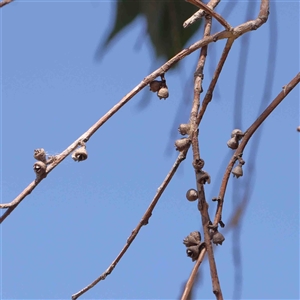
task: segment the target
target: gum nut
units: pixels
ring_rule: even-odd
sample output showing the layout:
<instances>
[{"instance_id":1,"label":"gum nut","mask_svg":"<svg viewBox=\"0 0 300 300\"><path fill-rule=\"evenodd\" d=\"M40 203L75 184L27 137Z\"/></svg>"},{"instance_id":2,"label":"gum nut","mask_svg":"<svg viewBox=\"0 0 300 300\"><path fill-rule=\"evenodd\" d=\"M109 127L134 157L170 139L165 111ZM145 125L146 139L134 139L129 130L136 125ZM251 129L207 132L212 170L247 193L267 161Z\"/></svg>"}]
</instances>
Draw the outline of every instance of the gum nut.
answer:
<instances>
[{"instance_id":1,"label":"gum nut","mask_svg":"<svg viewBox=\"0 0 300 300\"><path fill-rule=\"evenodd\" d=\"M168 98L169 94L168 89L167 87L163 87L161 88L160 88L157 94L160 99L164 99Z\"/></svg>"},{"instance_id":2,"label":"gum nut","mask_svg":"<svg viewBox=\"0 0 300 300\"><path fill-rule=\"evenodd\" d=\"M232 137L229 141L228 139L227 146L232 149L237 149L239 144L236 138L234 137Z\"/></svg>"},{"instance_id":3,"label":"gum nut","mask_svg":"<svg viewBox=\"0 0 300 300\"><path fill-rule=\"evenodd\" d=\"M78 161L79 162L87 159L88 155L86 150L85 147L81 147L79 148L73 152L72 157L74 161Z\"/></svg>"},{"instance_id":4,"label":"gum nut","mask_svg":"<svg viewBox=\"0 0 300 300\"><path fill-rule=\"evenodd\" d=\"M239 141L241 139L243 139L241 138L245 135L244 134L240 129L234 129L231 134L232 139L233 137L237 137Z\"/></svg>"},{"instance_id":5,"label":"gum nut","mask_svg":"<svg viewBox=\"0 0 300 300\"><path fill-rule=\"evenodd\" d=\"M243 170L241 165L239 163L239 165L235 167L232 171L232 174L238 178L242 176L243 176Z\"/></svg>"},{"instance_id":6,"label":"gum nut","mask_svg":"<svg viewBox=\"0 0 300 300\"><path fill-rule=\"evenodd\" d=\"M45 173L47 167L45 163L41 161L36 162L33 166L34 172L37 174L41 174Z\"/></svg>"},{"instance_id":7,"label":"gum nut","mask_svg":"<svg viewBox=\"0 0 300 300\"><path fill-rule=\"evenodd\" d=\"M175 141L175 146L177 151L181 151L185 150L188 147L190 143L190 139L186 138L181 138L183 139L179 139Z\"/></svg>"},{"instance_id":8,"label":"gum nut","mask_svg":"<svg viewBox=\"0 0 300 300\"><path fill-rule=\"evenodd\" d=\"M150 85L150 91L154 92L158 92L161 87L162 81L155 80L151 82Z\"/></svg>"},{"instance_id":9,"label":"gum nut","mask_svg":"<svg viewBox=\"0 0 300 300\"><path fill-rule=\"evenodd\" d=\"M216 232L213 236L213 238L212 239L214 244L218 245L218 244L222 245L222 244L225 239L223 235L219 232Z\"/></svg>"},{"instance_id":10,"label":"gum nut","mask_svg":"<svg viewBox=\"0 0 300 300\"><path fill-rule=\"evenodd\" d=\"M178 128L179 133L182 135L184 135L189 134L190 128L190 124L180 124L180 126Z\"/></svg>"},{"instance_id":11,"label":"gum nut","mask_svg":"<svg viewBox=\"0 0 300 300\"><path fill-rule=\"evenodd\" d=\"M194 189L189 189L186 194L186 196L187 200L192 201L194 201L198 199L198 194L196 190Z\"/></svg>"}]
</instances>

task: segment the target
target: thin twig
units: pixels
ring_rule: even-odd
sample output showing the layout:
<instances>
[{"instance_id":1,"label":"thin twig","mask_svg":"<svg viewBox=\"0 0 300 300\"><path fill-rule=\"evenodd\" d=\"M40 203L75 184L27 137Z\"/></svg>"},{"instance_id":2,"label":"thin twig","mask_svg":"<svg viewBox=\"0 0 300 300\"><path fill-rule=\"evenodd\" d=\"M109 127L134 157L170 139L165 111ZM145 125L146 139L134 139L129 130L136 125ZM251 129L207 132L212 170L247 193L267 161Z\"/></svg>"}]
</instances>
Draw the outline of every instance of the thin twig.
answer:
<instances>
[{"instance_id":1,"label":"thin twig","mask_svg":"<svg viewBox=\"0 0 300 300\"><path fill-rule=\"evenodd\" d=\"M206 13L203 9L200 9L196 12L189 18L183 23L183 27L186 28L193 24L195 22L203 17ZM212 0L206 5L211 9L213 9L219 4L220 0Z\"/></svg>"},{"instance_id":2,"label":"thin twig","mask_svg":"<svg viewBox=\"0 0 300 300\"><path fill-rule=\"evenodd\" d=\"M194 93L193 104L191 112L190 121L191 130L190 137L192 142L193 158L193 165L195 169L195 175L197 183L198 197L198 208L200 212L204 234L204 239L208 256L209 263L213 289L213 292L218 300L222 300L223 298L221 289L218 277L217 270L210 238L208 224L209 226L210 219L208 211L208 205L205 198L204 187L203 183L197 181L199 173L203 166L199 167L198 162L201 162L200 157L200 153L198 137L198 130L197 117L200 105L200 96L202 89L203 71L206 59L207 53L207 45L201 48L200 56L197 65L194 81ZM212 20L210 16L206 16L206 23L204 29L204 36L210 35Z\"/></svg>"},{"instance_id":3,"label":"thin twig","mask_svg":"<svg viewBox=\"0 0 300 300\"><path fill-rule=\"evenodd\" d=\"M215 216L214 223L215 227L222 219L222 211L224 202L224 198L229 178L231 172L234 165L236 161L243 153L245 147L254 133L272 112L285 98L295 87L300 81L300 73L298 73L288 84L284 86L282 90L271 103L256 120L246 131L244 136L240 144L232 157L229 162L222 180L218 200L218 204Z\"/></svg>"},{"instance_id":4,"label":"thin twig","mask_svg":"<svg viewBox=\"0 0 300 300\"><path fill-rule=\"evenodd\" d=\"M151 82L158 76L163 74L169 70L174 64L178 62L185 57L198 49L210 43L219 39L227 38L229 33L225 31L223 31L207 37L193 44L189 47L183 50L145 78L144 80L125 96L101 118L88 130L75 141L66 149L63 152L56 156L56 158L53 163L49 164L46 171L46 175L49 173L71 153L77 148L81 141L87 142L94 133L109 119L120 109L133 97L141 90ZM33 190L42 180L34 181L27 186L16 198L9 203L0 204L0 208L8 208L6 212L0 217L0 224L4 221L9 214L17 207L26 196L30 194Z\"/></svg>"},{"instance_id":5,"label":"thin twig","mask_svg":"<svg viewBox=\"0 0 300 300\"><path fill-rule=\"evenodd\" d=\"M203 260L206 252L206 248L204 247L203 247L197 260L195 264L187 282L185 286L185 288L181 297L181 300L188 300L189 298L190 293L195 281L198 271L199 267Z\"/></svg>"},{"instance_id":6,"label":"thin twig","mask_svg":"<svg viewBox=\"0 0 300 300\"><path fill-rule=\"evenodd\" d=\"M219 14L217 13L207 5L203 3L198 0L185 0L188 2L200 8L201 9L203 9L206 13L210 15L218 21L221 25L225 27L226 30L230 31L232 30L232 26Z\"/></svg>"},{"instance_id":7,"label":"thin twig","mask_svg":"<svg viewBox=\"0 0 300 300\"><path fill-rule=\"evenodd\" d=\"M232 46L235 39L230 37L227 41L220 59L209 86L201 105L199 113L197 117L197 125L199 126L200 123L208 105L212 98L215 87L225 62L228 56L228 54Z\"/></svg>"},{"instance_id":8,"label":"thin twig","mask_svg":"<svg viewBox=\"0 0 300 300\"><path fill-rule=\"evenodd\" d=\"M6 5L12 2L14 0L3 0L5 1L0 2L0 8L1 8Z\"/></svg>"},{"instance_id":9,"label":"thin twig","mask_svg":"<svg viewBox=\"0 0 300 300\"><path fill-rule=\"evenodd\" d=\"M176 160L171 169L158 189L153 199L140 221L131 234L127 240L125 245L115 259L106 270L104 273L103 273L95 280L87 286L78 292L72 295L72 300L76 299L96 285L100 281L105 279L114 269L125 253L139 232L143 225L147 225L149 220L156 205L161 196L176 172L180 164L186 157L188 149L187 150L180 152Z\"/></svg>"}]
</instances>

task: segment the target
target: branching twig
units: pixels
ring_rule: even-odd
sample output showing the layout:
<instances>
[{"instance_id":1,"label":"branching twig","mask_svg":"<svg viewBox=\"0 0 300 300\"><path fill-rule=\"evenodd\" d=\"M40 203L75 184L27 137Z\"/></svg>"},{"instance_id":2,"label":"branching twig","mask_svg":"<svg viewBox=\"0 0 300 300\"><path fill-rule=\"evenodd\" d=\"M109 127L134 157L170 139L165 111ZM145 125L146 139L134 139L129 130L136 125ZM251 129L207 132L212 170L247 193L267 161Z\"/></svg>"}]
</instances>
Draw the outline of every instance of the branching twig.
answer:
<instances>
[{"instance_id":1,"label":"branching twig","mask_svg":"<svg viewBox=\"0 0 300 300\"><path fill-rule=\"evenodd\" d=\"M232 26L220 15L217 13L207 5L201 2L199 1L201 0L185 0L188 2L200 8L201 9L203 9L206 13L210 15L218 21L221 25L225 27L225 29L229 31L232 30Z\"/></svg>"},{"instance_id":2,"label":"branching twig","mask_svg":"<svg viewBox=\"0 0 300 300\"><path fill-rule=\"evenodd\" d=\"M186 28L193 24L195 22L200 19L205 15L205 11L202 9L200 9L195 13L183 23L183 27ZM211 9L213 9L217 6L220 1L221 0L211 0L213 1L208 1L210 2L206 5Z\"/></svg>"},{"instance_id":3,"label":"branching twig","mask_svg":"<svg viewBox=\"0 0 300 300\"><path fill-rule=\"evenodd\" d=\"M14 0L2 0L4 1L0 2L0 8L1 8L6 5L13 1Z\"/></svg>"},{"instance_id":4,"label":"branching twig","mask_svg":"<svg viewBox=\"0 0 300 300\"><path fill-rule=\"evenodd\" d=\"M179 166L182 161L186 158L187 150L180 152L177 158L170 171L158 189L152 201L144 214L142 218L127 240L125 245L113 262L110 265L105 272L90 284L78 292L72 295L72 300L76 299L96 285L100 281L105 279L114 269L125 253L139 232L143 225L147 225L149 220L156 205L162 194L168 185Z\"/></svg>"},{"instance_id":5,"label":"branching twig","mask_svg":"<svg viewBox=\"0 0 300 300\"><path fill-rule=\"evenodd\" d=\"M300 81L300 73L298 73L288 84L284 86L282 90L277 96L256 120L246 131L244 136L238 147L229 162L222 180L218 200L218 204L216 213L214 221L214 225L218 225L218 224L222 219L222 211L226 189L230 174L234 165L236 161L243 153L245 147L254 133L264 121L272 112L285 98L289 93Z\"/></svg>"},{"instance_id":6,"label":"branching twig","mask_svg":"<svg viewBox=\"0 0 300 300\"><path fill-rule=\"evenodd\" d=\"M183 293L181 299L182 300L188 300L192 288L194 284L195 278L196 278L199 267L203 260L206 252L206 248L204 247L203 247L195 264L187 282Z\"/></svg>"},{"instance_id":7,"label":"branching twig","mask_svg":"<svg viewBox=\"0 0 300 300\"><path fill-rule=\"evenodd\" d=\"M193 165L195 169L195 175L197 183L198 197L198 208L200 212L201 216L203 229L204 233L204 239L208 256L213 289L214 295L215 293L217 299L223 299L222 293L218 277L215 260L214 259L213 249L211 243L211 239L209 234L209 230L208 226L210 222L210 218L208 212L208 205L205 198L204 188L204 184L198 181L198 175L204 165L203 160L200 159L200 154L198 136L198 130L197 117L200 105L200 95L202 91L203 70L207 54L207 46L203 46L201 50L195 74L194 83L194 95L193 102L190 119L190 127L191 129L190 136L192 144L193 156ZM210 35L212 20L210 16L207 16L204 31L204 36Z\"/></svg>"},{"instance_id":8,"label":"branching twig","mask_svg":"<svg viewBox=\"0 0 300 300\"><path fill-rule=\"evenodd\" d=\"M262 0L259 16L256 20L246 22L234 28L230 31L225 30L206 37L180 52L148 76L130 92L125 96L111 109L101 118L86 132L74 142L69 147L56 157L57 159L51 164L50 164L47 169L45 176L70 154L78 146L81 141L88 141L91 136L111 117L133 97L141 90L156 78L166 72L176 63L196 50L218 40L232 38L236 39L237 38L248 31L255 30L267 21L269 5L269 0ZM33 182L19 195L10 203L6 204L0 204L0 208L8 208L6 212L0 217L0 224L17 206L37 185L42 180Z\"/></svg>"},{"instance_id":9,"label":"branching twig","mask_svg":"<svg viewBox=\"0 0 300 300\"><path fill-rule=\"evenodd\" d=\"M222 54L216 69L213 75L213 77L207 91L202 103L199 113L197 117L197 124L199 127L199 125L206 110L208 103L211 101L216 84L225 62L227 58L229 52L233 44L234 40L234 38L229 38L225 46Z\"/></svg>"}]
</instances>

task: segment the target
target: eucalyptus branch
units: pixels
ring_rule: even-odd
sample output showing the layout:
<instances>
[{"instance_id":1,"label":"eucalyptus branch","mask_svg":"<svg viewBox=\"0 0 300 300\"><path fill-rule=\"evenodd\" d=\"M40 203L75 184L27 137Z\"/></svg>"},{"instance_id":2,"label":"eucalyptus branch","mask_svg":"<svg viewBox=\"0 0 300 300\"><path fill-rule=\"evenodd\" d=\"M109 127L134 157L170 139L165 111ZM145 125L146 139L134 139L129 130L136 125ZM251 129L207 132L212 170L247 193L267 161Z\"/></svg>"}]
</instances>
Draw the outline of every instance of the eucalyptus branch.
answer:
<instances>
[{"instance_id":1,"label":"eucalyptus branch","mask_svg":"<svg viewBox=\"0 0 300 300\"><path fill-rule=\"evenodd\" d=\"M200 9L196 12L189 18L183 23L183 27L186 28L193 24L195 22L203 17L206 13L203 9ZM206 5L211 9L213 9L219 4L220 0L212 0Z\"/></svg>"},{"instance_id":2,"label":"eucalyptus branch","mask_svg":"<svg viewBox=\"0 0 300 300\"><path fill-rule=\"evenodd\" d=\"M161 196L173 177L178 168L180 164L186 157L188 150L180 152L176 160L171 169L158 189L153 199L140 221L131 234L127 240L125 245L113 262L110 265L99 277L87 286L78 292L72 295L72 300L76 299L89 290L102 280L105 280L106 277L111 274L111 273L128 249L135 238L138 234L142 226L147 225L149 220L156 205Z\"/></svg>"},{"instance_id":3,"label":"eucalyptus branch","mask_svg":"<svg viewBox=\"0 0 300 300\"><path fill-rule=\"evenodd\" d=\"M230 174L235 163L237 159L241 157L246 146L252 136L255 132L266 119L272 112L285 98L289 94L291 90L293 90L300 81L300 73L298 73L287 85L283 86L282 90L270 104L256 120L245 132L243 137L238 147L229 162L223 177L220 189L218 200L218 204L213 225L217 226L220 221L222 221L222 211L224 202L224 198Z\"/></svg>"},{"instance_id":4,"label":"eucalyptus branch","mask_svg":"<svg viewBox=\"0 0 300 300\"><path fill-rule=\"evenodd\" d=\"M197 125L199 126L200 123L205 112L209 102L211 101L215 87L225 62L228 56L229 51L230 51L234 41L234 38L229 38L227 41L220 59L209 86L201 105L199 113L197 117Z\"/></svg>"},{"instance_id":5,"label":"eucalyptus branch","mask_svg":"<svg viewBox=\"0 0 300 300\"><path fill-rule=\"evenodd\" d=\"M14 0L2 0L4 1L0 2L0 8L1 8L6 5L12 2Z\"/></svg>"},{"instance_id":6,"label":"eucalyptus branch","mask_svg":"<svg viewBox=\"0 0 300 300\"><path fill-rule=\"evenodd\" d=\"M217 299L223 299L222 293L218 277L216 265L214 258L213 249L211 244L211 240L209 232L210 217L208 211L208 205L205 198L204 188L204 184L201 180L199 183L199 175L203 172L202 168L204 165L204 161L200 158L200 154L198 136L198 130L197 117L200 105L200 96L202 89L203 71L206 59L207 53L207 46L203 46L201 50L194 77L194 92L193 103L190 118L190 137L192 145L193 155L193 164L195 171L195 175L197 184L198 196L198 208L200 212L201 216L203 229L204 233L204 239L208 256L213 289L214 295L215 293ZM206 16L206 23L204 29L204 37L210 34L212 20L210 16Z\"/></svg>"},{"instance_id":7,"label":"eucalyptus branch","mask_svg":"<svg viewBox=\"0 0 300 300\"><path fill-rule=\"evenodd\" d=\"M221 25L225 27L226 30L230 31L232 28L232 27L222 16L217 13L207 5L201 2L199 1L201 0L185 0L188 2L200 8L201 9L203 9L206 13L210 15L218 21Z\"/></svg>"},{"instance_id":8,"label":"eucalyptus branch","mask_svg":"<svg viewBox=\"0 0 300 300\"><path fill-rule=\"evenodd\" d=\"M187 282L185 288L181 297L181 300L188 300L190 295L191 290L194 284L198 271L199 267L203 260L206 252L206 248L204 247L203 247L195 264Z\"/></svg>"},{"instance_id":9,"label":"eucalyptus branch","mask_svg":"<svg viewBox=\"0 0 300 300\"><path fill-rule=\"evenodd\" d=\"M255 30L267 21L268 13L268 0L262 0L261 8L259 16L256 20L246 22L234 28L230 31L221 31L203 38L202 40L198 41L180 52L156 70L142 80L140 84L139 84L126 95L102 117L87 131L75 141L65 150L63 152L56 156L56 160L52 163L48 165L45 176L50 172L71 153L72 153L81 142L87 142L94 133L110 118L130 100L134 96L157 77L167 72L171 67L182 59L198 49L218 40L232 38L236 39L237 38L248 31ZM4 204L0 204L0 208L8 208L6 212L0 217L0 223L15 209L24 198L32 192L32 191L44 178L40 179L42 180L31 182L12 202Z\"/></svg>"}]
</instances>

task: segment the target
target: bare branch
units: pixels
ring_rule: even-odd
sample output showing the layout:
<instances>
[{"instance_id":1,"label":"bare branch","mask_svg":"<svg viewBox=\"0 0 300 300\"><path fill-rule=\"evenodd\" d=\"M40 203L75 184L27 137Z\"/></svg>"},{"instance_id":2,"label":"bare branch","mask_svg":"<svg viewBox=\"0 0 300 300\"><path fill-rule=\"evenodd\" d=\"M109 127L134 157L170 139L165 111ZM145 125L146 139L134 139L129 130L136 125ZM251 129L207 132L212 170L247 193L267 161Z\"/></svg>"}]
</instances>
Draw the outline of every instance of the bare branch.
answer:
<instances>
[{"instance_id":1,"label":"bare branch","mask_svg":"<svg viewBox=\"0 0 300 300\"><path fill-rule=\"evenodd\" d=\"M223 52L220 59L216 69L213 75L212 79L202 103L199 114L198 113L197 120L197 124L199 125L205 112L209 102L211 101L215 87L225 62L228 56L229 51L230 51L234 41L234 38L229 38L223 50Z\"/></svg>"},{"instance_id":2,"label":"bare branch","mask_svg":"<svg viewBox=\"0 0 300 300\"><path fill-rule=\"evenodd\" d=\"M193 24L195 22L200 19L204 16L206 12L202 9L200 9L196 12L189 18L183 23L183 27L186 28ZM212 0L206 5L211 9L213 9L219 4L220 0Z\"/></svg>"},{"instance_id":3,"label":"bare branch","mask_svg":"<svg viewBox=\"0 0 300 300\"><path fill-rule=\"evenodd\" d=\"M91 283L87 286L78 292L72 295L72 300L76 299L96 285L100 281L105 279L114 269L125 253L139 232L143 225L147 225L149 220L156 205L161 196L176 172L181 162L186 158L187 151L180 152L176 160L171 169L162 183L158 189L152 201L144 214L142 218L127 240L125 245L113 262L110 265L104 273Z\"/></svg>"},{"instance_id":4,"label":"bare branch","mask_svg":"<svg viewBox=\"0 0 300 300\"><path fill-rule=\"evenodd\" d=\"M218 224L222 219L222 210L224 202L224 198L230 174L234 165L236 161L243 153L245 147L254 133L272 112L285 98L295 87L300 81L300 73L298 73L287 85L283 86L283 89L271 103L256 120L246 131L244 136L240 144L232 157L229 162L222 180L218 200L218 204L216 214L215 213L214 225L218 225Z\"/></svg>"},{"instance_id":5,"label":"bare branch","mask_svg":"<svg viewBox=\"0 0 300 300\"><path fill-rule=\"evenodd\" d=\"M221 25L225 27L226 30L230 31L232 30L232 26L220 15L217 13L207 5L201 2L199 1L201 0L185 0L188 2L202 9L208 14L215 18Z\"/></svg>"},{"instance_id":6,"label":"bare branch","mask_svg":"<svg viewBox=\"0 0 300 300\"><path fill-rule=\"evenodd\" d=\"M4 1L0 2L0 8L1 8L6 5L12 2L14 0L2 0Z\"/></svg>"},{"instance_id":7,"label":"bare branch","mask_svg":"<svg viewBox=\"0 0 300 300\"><path fill-rule=\"evenodd\" d=\"M199 267L203 260L206 252L206 248L204 247L203 247L197 260L190 275L185 287L184 291L182 295L181 300L188 300L189 298L190 293L195 281Z\"/></svg>"}]
</instances>

